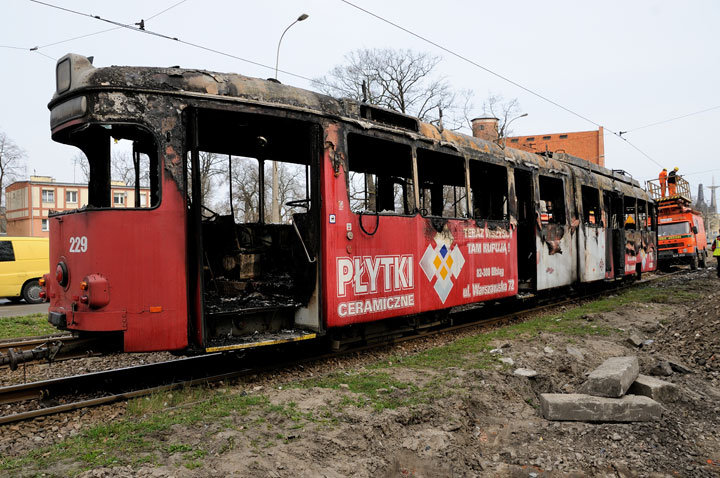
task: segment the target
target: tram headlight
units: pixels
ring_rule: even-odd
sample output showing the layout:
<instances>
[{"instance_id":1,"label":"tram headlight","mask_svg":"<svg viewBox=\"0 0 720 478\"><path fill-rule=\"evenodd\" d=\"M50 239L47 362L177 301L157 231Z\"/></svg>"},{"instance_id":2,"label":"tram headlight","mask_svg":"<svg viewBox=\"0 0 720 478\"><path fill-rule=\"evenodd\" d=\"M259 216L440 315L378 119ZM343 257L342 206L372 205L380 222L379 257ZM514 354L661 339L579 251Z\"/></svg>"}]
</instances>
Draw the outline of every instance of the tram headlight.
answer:
<instances>
[{"instance_id":1,"label":"tram headlight","mask_svg":"<svg viewBox=\"0 0 720 478\"><path fill-rule=\"evenodd\" d=\"M69 57L67 57L58 61L56 68L56 93L60 94L70 89L71 83L71 62Z\"/></svg>"}]
</instances>

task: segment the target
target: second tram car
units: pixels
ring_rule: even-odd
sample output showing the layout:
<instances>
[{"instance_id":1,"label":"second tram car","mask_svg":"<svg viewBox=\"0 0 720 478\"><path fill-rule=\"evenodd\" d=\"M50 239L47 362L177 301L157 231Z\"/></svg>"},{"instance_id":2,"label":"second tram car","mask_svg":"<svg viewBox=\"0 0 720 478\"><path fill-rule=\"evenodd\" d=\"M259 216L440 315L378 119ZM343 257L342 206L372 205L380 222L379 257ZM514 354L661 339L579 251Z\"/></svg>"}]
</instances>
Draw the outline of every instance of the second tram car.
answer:
<instances>
[{"instance_id":1,"label":"second tram car","mask_svg":"<svg viewBox=\"0 0 720 478\"><path fill-rule=\"evenodd\" d=\"M50 322L59 328L86 334L121 334L126 352L167 350L213 352L328 336L350 340L390 327L390 317L407 317L406 326L423 327L439 319L436 313L458 306L553 291L578 284L620 279L656 269L656 205L632 178L564 154L534 155L442 129L407 116L352 100L340 100L274 82L237 75L179 68L93 67L88 58L70 53L57 62L57 90L49 106L53 140L78 147L87 157L90 169L88 206L78 210L53 214L50 218L50 259L55 271L44 278ZM125 142L133 158L135 200L111 196L112 146ZM231 212L216 213L203 197L209 194L206 173L207 160L222 158L230 179ZM140 184L150 187L150 202L141 203ZM296 178L290 186L279 173Z\"/></svg>"}]
</instances>

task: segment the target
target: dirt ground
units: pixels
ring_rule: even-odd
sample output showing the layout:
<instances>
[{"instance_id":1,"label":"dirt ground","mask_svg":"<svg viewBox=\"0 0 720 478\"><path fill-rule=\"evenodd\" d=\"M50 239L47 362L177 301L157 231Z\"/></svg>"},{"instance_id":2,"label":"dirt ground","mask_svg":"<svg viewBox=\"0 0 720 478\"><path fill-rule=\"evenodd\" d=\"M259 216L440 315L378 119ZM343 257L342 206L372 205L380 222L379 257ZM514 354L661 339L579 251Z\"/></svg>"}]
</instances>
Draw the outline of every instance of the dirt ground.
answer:
<instances>
[{"instance_id":1,"label":"dirt ground","mask_svg":"<svg viewBox=\"0 0 720 478\"><path fill-rule=\"evenodd\" d=\"M308 366L200 391L188 391L2 428L0 472L15 476L137 476L340 477L605 476L609 477L720 476L720 281L710 269L671 276L645 287L645 292L608 298L602 306L564 307L555 314L511 327L508 332L474 333L403 344L385 351ZM659 361L668 360L686 366L689 372L659 377L680 386L680 400L665 404L661 421L642 423L549 422L541 417L538 404L539 393L574 393L588 374L608 357L637 355L642 373L651 374ZM519 366L539 373L532 379L512 373ZM646 342L640 347L630 344L629 337Z\"/></svg>"}]
</instances>

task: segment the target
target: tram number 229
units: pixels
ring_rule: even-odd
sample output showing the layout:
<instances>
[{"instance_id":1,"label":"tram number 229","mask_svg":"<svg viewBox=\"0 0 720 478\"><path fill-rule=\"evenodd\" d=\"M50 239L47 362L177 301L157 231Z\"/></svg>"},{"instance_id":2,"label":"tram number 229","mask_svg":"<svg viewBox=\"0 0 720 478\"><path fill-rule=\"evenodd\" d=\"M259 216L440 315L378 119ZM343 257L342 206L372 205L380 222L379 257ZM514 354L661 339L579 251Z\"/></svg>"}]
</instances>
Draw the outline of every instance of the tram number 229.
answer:
<instances>
[{"instance_id":1,"label":"tram number 229","mask_svg":"<svg viewBox=\"0 0 720 478\"><path fill-rule=\"evenodd\" d=\"M70 243L69 252L72 253L83 253L87 251L88 241L86 236L74 236L69 239Z\"/></svg>"}]
</instances>

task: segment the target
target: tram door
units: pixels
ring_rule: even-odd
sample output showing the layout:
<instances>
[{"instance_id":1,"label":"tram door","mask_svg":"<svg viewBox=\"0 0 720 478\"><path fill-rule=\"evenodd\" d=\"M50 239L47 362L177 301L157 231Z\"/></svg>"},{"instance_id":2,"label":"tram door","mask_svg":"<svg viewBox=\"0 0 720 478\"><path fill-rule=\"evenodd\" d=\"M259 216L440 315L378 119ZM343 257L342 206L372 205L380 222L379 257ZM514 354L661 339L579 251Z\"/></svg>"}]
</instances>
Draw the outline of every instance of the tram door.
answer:
<instances>
[{"instance_id":1,"label":"tram door","mask_svg":"<svg viewBox=\"0 0 720 478\"><path fill-rule=\"evenodd\" d=\"M532 172L515 168L514 172L517 203L517 253L519 290L533 290L536 282L536 252L535 233L536 223L535 216L533 178Z\"/></svg>"},{"instance_id":2,"label":"tram door","mask_svg":"<svg viewBox=\"0 0 720 478\"><path fill-rule=\"evenodd\" d=\"M624 272L625 262L625 236L623 226L624 207L622 195L615 193L606 191L603 198L605 212L608 218L608 227L606 228L607 240L608 241L606 249L607 258L606 265L607 278L618 277L622 277Z\"/></svg>"}]
</instances>

